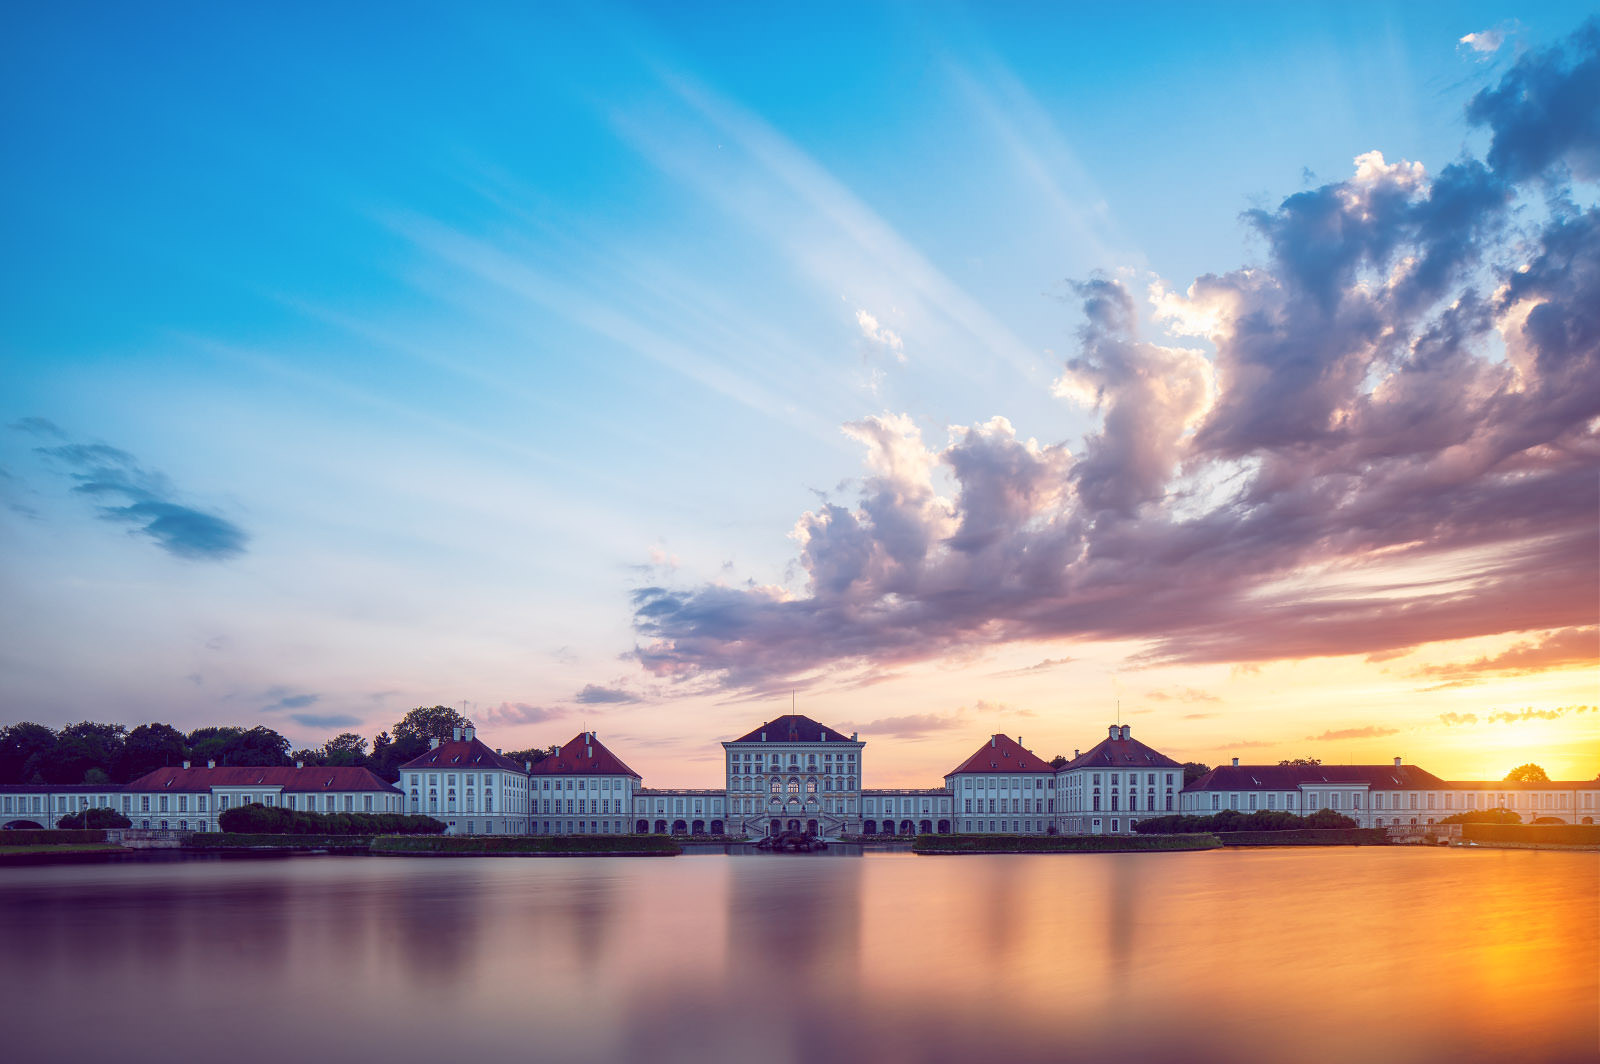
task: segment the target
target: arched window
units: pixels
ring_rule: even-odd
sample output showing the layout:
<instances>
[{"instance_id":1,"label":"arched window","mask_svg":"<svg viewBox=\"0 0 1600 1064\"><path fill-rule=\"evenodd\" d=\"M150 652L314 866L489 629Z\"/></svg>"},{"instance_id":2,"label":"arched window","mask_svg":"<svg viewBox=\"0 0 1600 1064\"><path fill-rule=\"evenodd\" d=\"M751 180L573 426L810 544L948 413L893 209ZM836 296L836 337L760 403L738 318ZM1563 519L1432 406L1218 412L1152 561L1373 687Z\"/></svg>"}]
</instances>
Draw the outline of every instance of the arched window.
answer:
<instances>
[{"instance_id":1,"label":"arched window","mask_svg":"<svg viewBox=\"0 0 1600 1064\"><path fill-rule=\"evenodd\" d=\"M773 777L770 782L770 792L774 795L780 794L781 789L781 785L780 781L777 777Z\"/></svg>"},{"instance_id":2,"label":"arched window","mask_svg":"<svg viewBox=\"0 0 1600 1064\"><path fill-rule=\"evenodd\" d=\"M800 784L798 779L791 777L788 782L787 789L787 793L791 796L797 796L800 792Z\"/></svg>"},{"instance_id":3,"label":"arched window","mask_svg":"<svg viewBox=\"0 0 1600 1064\"><path fill-rule=\"evenodd\" d=\"M814 777L807 780L806 787L806 793L810 796L815 796L818 790L817 781Z\"/></svg>"}]
</instances>

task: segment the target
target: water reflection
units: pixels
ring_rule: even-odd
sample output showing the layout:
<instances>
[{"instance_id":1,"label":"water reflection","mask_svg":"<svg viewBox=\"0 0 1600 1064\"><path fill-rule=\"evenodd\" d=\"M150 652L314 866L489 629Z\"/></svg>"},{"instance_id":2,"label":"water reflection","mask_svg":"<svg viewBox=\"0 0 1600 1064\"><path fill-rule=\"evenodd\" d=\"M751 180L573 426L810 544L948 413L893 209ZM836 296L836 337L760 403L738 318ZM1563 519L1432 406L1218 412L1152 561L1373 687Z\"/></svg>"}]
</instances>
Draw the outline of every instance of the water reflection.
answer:
<instances>
[{"instance_id":1,"label":"water reflection","mask_svg":"<svg viewBox=\"0 0 1600 1064\"><path fill-rule=\"evenodd\" d=\"M956 857L688 857L671 860L324 858L5 869L0 875L0 983L9 990L7 1056L17 1060L146 1059L213 1053L246 1063L356 1049L365 1057L467 1059L508 1052L544 1060L954 1060L1437 1061L1473 1059L1591 1060L1600 1044L1600 862L1583 853L1352 850L1188 854Z\"/></svg>"}]
</instances>

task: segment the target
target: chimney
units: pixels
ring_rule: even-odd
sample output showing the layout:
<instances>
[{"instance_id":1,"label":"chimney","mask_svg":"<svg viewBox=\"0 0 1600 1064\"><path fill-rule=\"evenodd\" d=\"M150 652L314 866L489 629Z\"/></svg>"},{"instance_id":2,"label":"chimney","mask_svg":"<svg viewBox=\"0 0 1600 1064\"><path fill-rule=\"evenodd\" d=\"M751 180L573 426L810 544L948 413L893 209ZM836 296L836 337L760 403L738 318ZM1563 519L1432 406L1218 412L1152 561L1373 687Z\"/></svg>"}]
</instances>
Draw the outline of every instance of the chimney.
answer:
<instances>
[{"instance_id":1,"label":"chimney","mask_svg":"<svg viewBox=\"0 0 1600 1064\"><path fill-rule=\"evenodd\" d=\"M469 742L473 741L475 736L475 727L469 726L463 729L463 738Z\"/></svg>"},{"instance_id":2,"label":"chimney","mask_svg":"<svg viewBox=\"0 0 1600 1064\"><path fill-rule=\"evenodd\" d=\"M453 728L453 741L459 742L462 738L462 729L458 726Z\"/></svg>"},{"instance_id":3,"label":"chimney","mask_svg":"<svg viewBox=\"0 0 1600 1064\"><path fill-rule=\"evenodd\" d=\"M437 749L440 745L440 739L437 737L430 737L430 749Z\"/></svg>"},{"instance_id":4,"label":"chimney","mask_svg":"<svg viewBox=\"0 0 1600 1064\"><path fill-rule=\"evenodd\" d=\"M1131 735L1131 725L1121 725L1121 739L1126 740L1130 739Z\"/></svg>"},{"instance_id":5,"label":"chimney","mask_svg":"<svg viewBox=\"0 0 1600 1064\"><path fill-rule=\"evenodd\" d=\"M1075 760L1081 757L1081 751L1075 747L1073 758Z\"/></svg>"},{"instance_id":6,"label":"chimney","mask_svg":"<svg viewBox=\"0 0 1600 1064\"><path fill-rule=\"evenodd\" d=\"M183 769L188 770L191 766L191 762L188 760L183 760L182 765Z\"/></svg>"},{"instance_id":7,"label":"chimney","mask_svg":"<svg viewBox=\"0 0 1600 1064\"><path fill-rule=\"evenodd\" d=\"M1232 767L1238 767L1239 763L1239 757L1232 757Z\"/></svg>"},{"instance_id":8,"label":"chimney","mask_svg":"<svg viewBox=\"0 0 1600 1064\"><path fill-rule=\"evenodd\" d=\"M216 763L214 759L210 759L207 763L207 769L216 769Z\"/></svg>"},{"instance_id":9,"label":"chimney","mask_svg":"<svg viewBox=\"0 0 1600 1064\"><path fill-rule=\"evenodd\" d=\"M994 748L996 745L996 737L992 735L991 738L991 748Z\"/></svg>"},{"instance_id":10,"label":"chimney","mask_svg":"<svg viewBox=\"0 0 1600 1064\"><path fill-rule=\"evenodd\" d=\"M762 731L759 739L763 742L767 741L766 731Z\"/></svg>"},{"instance_id":11,"label":"chimney","mask_svg":"<svg viewBox=\"0 0 1600 1064\"><path fill-rule=\"evenodd\" d=\"M303 760L297 760L295 763L295 769L303 769L305 766Z\"/></svg>"},{"instance_id":12,"label":"chimney","mask_svg":"<svg viewBox=\"0 0 1600 1064\"><path fill-rule=\"evenodd\" d=\"M858 736L858 732L852 732L851 741L857 741Z\"/></svg>"},{"instance_id":13,"label":"chimney","mask_svg":"<svg viewBox=\"0 0 1600 1064\"><path fill-rule=\"evenodd\" d=\"M503 755L503 748L495 748L496 755Z\"/></svg>"},{"instance_id":14,"label":"chimney","mask_svg":"<svg viewBox=\"0 0 1600 1064\"><path fill-rule=\"evenodd\" d=\"M532 760L527 760L529 761L525 761L525 771L531 773Z\"/></svg>"},{"instance_id":15,"label":"chimney","mask_svg":"<svg viewBox=\"0 0 1600 1064\"><path fill-rule=\"evenodd\" d=\"M1402 757L1394 757L1394 766L1398 768L1398 767L1402 767Z\"/></svg>"},{"instance_id":16,"label":"chimney","mask_svg":"<svg viewBox=\"0 0 1600 1064\"><path fill-rule=\"evenodd\" d=\"M1114 740L1118 740L1120 729L1118 725L1109 726L1109 739Z\"/></svg>"}]
</instances>

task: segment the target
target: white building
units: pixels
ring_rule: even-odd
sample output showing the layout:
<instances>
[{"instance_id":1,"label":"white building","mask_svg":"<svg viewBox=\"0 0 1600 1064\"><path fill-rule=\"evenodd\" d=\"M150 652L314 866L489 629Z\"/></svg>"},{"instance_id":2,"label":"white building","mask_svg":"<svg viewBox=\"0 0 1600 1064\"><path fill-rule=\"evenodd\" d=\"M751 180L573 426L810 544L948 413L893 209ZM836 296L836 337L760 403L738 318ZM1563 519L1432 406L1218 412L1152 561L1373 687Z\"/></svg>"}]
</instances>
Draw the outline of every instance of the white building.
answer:
<instances>
[{"instance_id":1,"label":"white building","mask_svg":"<svg viewBox=\"0 0 1600 1064\"><path fill-rule=\"evenodd\" d=\"M867 789L862 791L862 834L912 835L917 834L950 833L953 829L953 797L947 789Z\"/></svg>"},{"instance_id":2,"label":"white building","mask_svg":"<svg viewBox=\"0 0 1600 1064\"><path fill-rule=\"evenodd\" d=\"M218 766L212 761L204 767L193 767L187 761L180 767L160 767L127 784L116 797L116 809L131 820L135 829L194 831L217 831L221 813L251 803L317 813L399 813L402 803L400 791L365 768L317 766Z\"/></svg>"},{"instance_id":3,"label":"white building","mask_svg":"<svg viewBox=\"0 0 1600 1064\"><path fill-rule=\"evenodd\" d=\"M1456 793L1445 795L1446 813L1473 810L1505 808L1517 813L1523 823L1548 823L1593 824L1600 813L1600 779L1584 781L1510 782L1452 781L1449 785Z\"/></svg>"},{"instance_id":4,"label":"white building","mask_svg":"<svg viewBox=\"0 0 1600 1064\"><path fill-rule=\"evenodd\" d=\"M945 787L952 799L954 830L964 833L1046 834L1055 825L1057 811L1057 770L1047 761L1022 746L1021 740L997 733L965 761L945 775Z\"/></svg>"},{"instance_id":5,"label":"white building","mask_svg":"<svg viewBox=\"0 0 1600 1064\"><path fill-rule=\"evenodd\" d=\"M119 809L123 786L114 784L80 785L31 784L27 785L0 785L0 829L54 829L61 818L93 808Z\"/></svg>"},{"instance_id":6,"label":"white building","mask_svg":"<svg viewBox=\"0 0 1600 1064\"><path fill-rule=\"evenodd\" d=\"M531 833L546 835L604 834L628 834L635 828L635 796L642 778L599 741L594 731L584 731L561 747L557 753L533 764L529 770Z\"/></svg>"},{"instance_id":7,"label":"white building","mask_svg":"<svg viewBox=\"0 0 1600 1064\"><path fill-rule=\"evenodd\" d=\"M1183 790L1183 765L1131 737L1131 725L1111 725L1107 737L1088 752L1078 753L1057 771L1058 830L1067 834L1130 834L1140 820L1180 811L1179 797Z\"/></svg>"},{"instance_id":8,"label":"white building","mask_svg":"<svg viewBox=\"0 0 1600 1064\"><path fill-rule=\"evenodd\" d=\"M722 835L727 833L726 793L716 789L657 789L639 788L633 794L633 831L637 834Z\"/></svg>"},{"instance_id":9,"label":"white building","mask_svg":"<svg viewBox=\"0 0 1600 1064\"><path fill-rule=\"evenodd\" d=\"M431 740L430 749L400 767L400 781L406 797L405 812L430 816L447 823L447 834L530 834L532 818L529 767L520 765L477 740L474 727L454 728L451 741Z\"/></svg>"},{"instance_id":10,"label":"white building","mask_svg":"<svg viewBox=\"0 0 1600 1064\"><path fill-rule=\"evenodd\" d=\"M858 833L861 827L862 763L864 743L854 734L848 737L805 716L790 713L766 723L737 739L724 743L730 835L774 835L786 830L833 836Z\"/></svg>"}]
</instances>

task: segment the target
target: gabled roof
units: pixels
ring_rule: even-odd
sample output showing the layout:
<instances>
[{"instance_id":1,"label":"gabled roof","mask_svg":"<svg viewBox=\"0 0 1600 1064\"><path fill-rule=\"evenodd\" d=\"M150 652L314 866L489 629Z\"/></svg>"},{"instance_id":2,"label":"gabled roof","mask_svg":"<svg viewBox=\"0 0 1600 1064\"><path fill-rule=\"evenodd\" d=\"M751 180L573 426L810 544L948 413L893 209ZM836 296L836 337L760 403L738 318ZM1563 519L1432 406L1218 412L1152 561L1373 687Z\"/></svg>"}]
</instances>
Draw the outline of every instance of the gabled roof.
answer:
<instances>
[{"instance_id":1,"label":"gabled roof","mask_svg":"<svg viewBox=\"0 0 1600 1064\"><path fill-rule=\"evenodd\" d=\"M214 787L277 787L283 792L334 792L371 791L399 793L397 789L364 767L307 766L302 768L273 766L221 766L217 767L165 767L156 769L129 783L125 789L131 792L207 792Z\"/></svg>"},{"instance_id":2,"label":"gabled roof","mask_svg":"<svg viewBox=\"0 0 1600 1064\"><path fill-rule=\"evenodd\" d=\"M1094 747L1071 760L1058 771L1066 771L1083 768L1120 769L1183 768L1180 763L1131 737L1121 738L1126 733L1119 730L1119 737L1104 739Z\"/></svg>"},{"instance_id":3,"label":"gabled roof","mask_svg":"<svg viewBox=\"0 0 1600 1064\"><path fill-rule=\"evenodd\" d=\"M441 741L439 746L429 750L399 767L402 771L423 769L472 771L477 770L499 770L527 774L523 765L494 751L475 737Z\"/></svg>"},{"instance_id":4,"label":"gabled roof","mask_svg":"<svg viewBox=\"0 0 1600 1064\"><path fill-rule=\"evenodd\" d=\"M946 773L946 777L964 773L1050 773L1056 771L1049 762L1021 746L1019 742L1003 734L996 734L960 765Z\"/></svg>"},{"instance_id":5,"label":"gabled roof","mask_svg":"<svg viewBox=\"0 0 1600 1064\"><path fill-rule=\"evenodd\" d=\"M583 732L561 747L557 753L534 764L531 771L533 776L546 775L613 775L630 776L636 779L642 778L599 741L594 732Z\"/></svg>"},{"instance_id":6,"label":"gabled roof","mask_svg":"<svg viewBox=\"0 0 1600 1064\"><path fill-rule=\"evenodd\" d=\"M858 742L804 715L787 714L764 724L731 743L758 743L763 741L762 736L766 736L765 742Z\"/></svg>"},{"instance_id":7,"label":"gabled roof","mask_svg":"<svg viewBox=\"0 0 1600 1064\"><path fill-rule=\"evenodd\" d=\"M1364 784L1371 790L1402 789L1448 790L1451 785L1430 773L1410 765L1330 765L1306 766L1251 765L1216 767L1183 789L1190 791L1296 790L1302 786Z\"/></svg>"}]
</instances>

